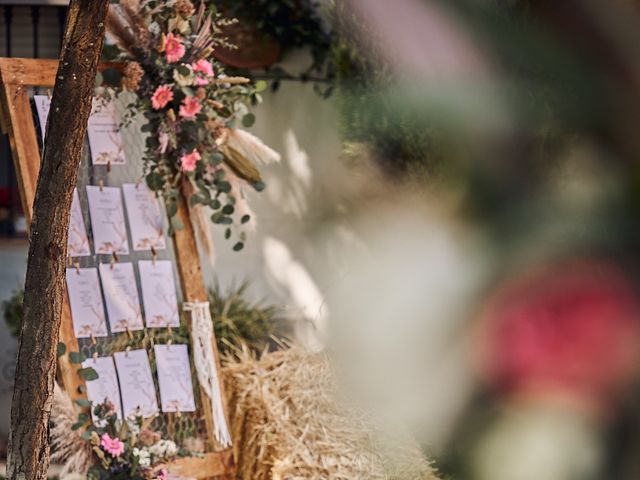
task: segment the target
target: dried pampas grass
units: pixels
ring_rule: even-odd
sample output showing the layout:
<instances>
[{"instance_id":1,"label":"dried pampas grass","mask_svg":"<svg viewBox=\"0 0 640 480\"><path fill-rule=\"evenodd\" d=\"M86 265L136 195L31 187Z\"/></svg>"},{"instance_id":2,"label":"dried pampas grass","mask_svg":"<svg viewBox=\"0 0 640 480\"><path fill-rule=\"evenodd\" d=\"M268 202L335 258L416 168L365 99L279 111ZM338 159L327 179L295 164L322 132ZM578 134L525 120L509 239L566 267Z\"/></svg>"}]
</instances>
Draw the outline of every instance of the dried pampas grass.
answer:
<instances>
[{"instance_id":1,"label":"dried pampas grass","mask_svg":"<svg viewBox=\"0 0 640 480\"><path fill-rule=\"evenodd\" d=\"M77 422L77 414L72 401L66 392L56 383L55 385L51 413L51 420L52 426L50 430L51 450L51 462L65 465L60 474L61 479L73 474L85 475L93 462L90 445L82 439L82 429L73 430L72 426Z\"/></svg>"},{"instance_id":2,"label":"dried pampas grass","mask_svg":"<svg viewBox=\"0 0 640 480\"><path fill-rule=\"evenodd\" d=\"M360 414L337 403L333 395L336 387L334 378L326 355L309 353L299 348L289 349L265 354L258 360L245 351L226 364L224 371L239 477L253 480L336 479L437 479L431 467L414 443L396 441L382 444L378 432L367 423Z\"/></svg>"}]
</instances>

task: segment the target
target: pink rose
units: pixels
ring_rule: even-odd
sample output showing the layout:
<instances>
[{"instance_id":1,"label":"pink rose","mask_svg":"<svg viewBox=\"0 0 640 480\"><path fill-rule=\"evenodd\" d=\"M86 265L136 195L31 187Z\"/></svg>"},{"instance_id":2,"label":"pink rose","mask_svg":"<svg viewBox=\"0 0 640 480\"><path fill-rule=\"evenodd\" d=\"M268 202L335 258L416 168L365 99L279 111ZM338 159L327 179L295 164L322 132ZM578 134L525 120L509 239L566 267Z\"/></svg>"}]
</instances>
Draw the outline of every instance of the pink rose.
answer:
<instances>
[{"instance_id":1,"label":"pink rose","mask_svg":"<svg viewBox=\"0 0 640 480\"><path fill-rule=\"evenodd\" d=\"M106 433L101 436L101 445L102 449L114 457L119 457L123 453L125 448L124 443L117 438L112 438Z\"/></svg>"},{"instance_id":2,"label":"pink rose","mask_svg":"<svg viewBox=\"0 0 640 480\"><path fill-rule=\"evenodd\" d=\"M212 64L208 61L204 59L201 59L196 62L192 63L192 68L194 72L198 72L203 75L196 78L196 85L201 86L206 85L210 82L207 77L215 77Z\"/></svg>"},{"instance_id":3,"label":"pink rose","mask_svg":"<svg viewBox=\"0 0 640 480\"><path fill-rule=\"evenodd\" d=\"M200 154L197 149L193 149L191 153L185 154L180 158L181 164L181 169L186 172L191 172L195 170L196 164L201 158Z\"/></svg>"},{"instance_id":4,"label":"pink rose","mask_svg":"<svg viewBox=\"0 0 640 480\"><path fill-rule=\"evenodd\" d=\"M165 85L160 85L155 91L151 99L152 107L157 110L164 108L173 98L173 93L170 87Z\"/></svg>"},{"instance_id":5,"label":"pink rose","mask_svg":"<svg viewBox=\"0 0 640 480\"><path fill-rule=\"evenodd\" d=\"M183 101L181 106L179 110L179 115L183 118L189 120L193 120L197 114L201 111L202 107L199 100L195 97L186 97Z\"/></svg>"},{"instance_id":6,"label":"pink rose","mask_svg":"<svg viewBox=\"0 0 640 480\"><path fill-rule=\"evenodd\" d=\"M183 40L179 35L174 35L173 33L169 33L166 37L164 45L165 53L168 62L171 63L179 61L184 55L186 50L184 45L182 44Z\"/></svg>"}]
</instances>

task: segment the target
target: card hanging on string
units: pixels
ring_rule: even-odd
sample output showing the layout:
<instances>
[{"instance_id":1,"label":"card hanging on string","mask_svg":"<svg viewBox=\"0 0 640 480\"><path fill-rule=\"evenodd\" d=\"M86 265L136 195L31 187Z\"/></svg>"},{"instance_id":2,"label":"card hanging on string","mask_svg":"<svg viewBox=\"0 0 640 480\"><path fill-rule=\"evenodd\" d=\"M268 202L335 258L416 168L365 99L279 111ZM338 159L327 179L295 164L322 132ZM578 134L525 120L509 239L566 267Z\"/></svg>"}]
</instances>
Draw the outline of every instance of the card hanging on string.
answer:
<instances>
[{"instance_id":1,"label":"card hanging on string","mask_svg":"<svg viewBox=\"0 0 640 480\"><path fill-rule=\"evenodd\" d=\"M91 254L90 246L85 224L80 203L77 189L74 189L73 193L68 234L67 255L71 257L90 256Z\"/></svg>"},{"instance_id":2,"label":"card hanging on string","mask_svg":"<svg viewBox=\"0 0 640 480\"><path fill-rule=\"evenodd\" d=\"M124 144L119 125L120 122L114 101L98 97L93 99L92 110L87 126L87 132L93 165L123 165L126 163L124 151Z\"/></svg>"},{"instance_id":3,"label":"card hanging on string","mask_svg":"<svg viewBox=\"0 0 640 480\"><path fill-rule=\"evenodd\" d=\"M153 260L151 261L141 261L138 263L139 267L146 324L147 327L154 328L179 327L180 322L172 262L164 260Z\"/></svg>"},{"instance_id":4,"label":"card hanging on string","mask_svg":"<svg viewBox=\"0 0 640 480\"><path fill-rule=\"evenodd\" d=\"M86 338L103 337L108 335L106 320L104 312L102 296L98 276L97 268L68 268L66 271L66 281L73 326L75 334L77 338Z\"/></svg>"},{"instance_id":5,"label":"card hanging on string","mask_svg":"<svg viewBox=\"0 0 640 480\"><path fill-rule=\"evenodd\" d=\"M96 357L85 360L82 364L82 368L93 368L98 375L97 379L87 381L86 384L88 398L92 403L94 407L107 401L112 404L119 419L123 419L120 394L114 362L112 357ZM96 420L92 410L92 417Z\"/></svg>"},{"instance_id":6,"label":"card hanging on string","mask_svg":"<svg viewBox=\"0 0 640 480\"><path fill-rule=\"evenodd\" d=\"M152 248L156 250L161 250L166 248L166 241L164 229L164 214L159 200L154 192L148 188L146 184L141 182L136 184L130 183L122 185L126 208L131 232L133 249L137 251L151 250Z\"/></svg>"},{"instance_id":7,"label":"card hanging on string","mask_svg":"<svg viewBox=\"0 0 640 480\"><path fill-rule=\"evenodd\" d=\"M167 344L154 346L161 403L161 408L163 412L192 412L196 410L187 346L182 344Z\"/></svg>"},{"instance_id":8,"label":"card hanging on string","mask_svg":"<svg viewBox=\"0 0 640 480\"><path fill-rule=\"evenodd\" d=\"M46 124L50 108L51 98L47 95L34 95L33 97L35 104L43 143L44 143Z\"/></svg>"},{"instance_id":9,"label":"card hanging on string","mask_svg":"<svg viewBox=\"0 0 640 480\"><path fill-rule=\"evenodd\" d=\"M111 332L129 332L144 329L142 314L134 271L132 263L112 263L110 264L100 264L99 269Z\"/></svg>"},{"instance_id":10,"label":"card hanging on string","mask_svg":"<svg viewBox=\"0 0 640 480\"><path fill-rule=\"evenodd\" d=\"M114 353L114 357L120 386L123 406L123 413L127 418L133 415L136 416L150 417L158 413L158 406L155 387L146 350L140 349L138 350L128 350L124 352L118 352Z\"/></svg>"},{"instance_id":11,"label":"card hanging on string","mask_svg":"<svg viewBox=\"0 0 640 480\"><path fill-rule=\"evenodd\" d=\"M99 254L129 254L129 249L120 188L103 186L86 186L88 199L92 230L93 232L95 252Z\"/></svg>"}]
</instances>

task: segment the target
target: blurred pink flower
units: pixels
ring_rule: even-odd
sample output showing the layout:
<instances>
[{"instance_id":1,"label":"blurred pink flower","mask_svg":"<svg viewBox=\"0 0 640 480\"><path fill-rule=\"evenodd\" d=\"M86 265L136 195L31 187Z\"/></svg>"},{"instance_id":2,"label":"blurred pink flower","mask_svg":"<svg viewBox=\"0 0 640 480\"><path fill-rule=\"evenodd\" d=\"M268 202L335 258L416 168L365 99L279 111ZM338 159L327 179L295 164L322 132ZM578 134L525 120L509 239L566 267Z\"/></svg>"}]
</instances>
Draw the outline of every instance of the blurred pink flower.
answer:
<instances>
[{"instance_id":1,"label":"blurred pink flower","mask_svg":"<svg viewBox=\"0 0 640 480\"><path fill-rule=\"evenodd\" d=\"M195 73L199 72L204 76L198 76L196 79L196 85L201 86L206 85L210 82L207 77L215 77L212 64L205 59L201 59L196 62L192 63L192 68Z\"/></svg>"},{"instance_id":2,"label":"blurred pink flower","mask_svg":"<svg viewBox=\"0 0 640 480\"><path fill-rule=\"evenodd\" d=\"M197 162L201 159L200 154L197 149L193 149L191 153L185 154L180 158L181 164L181 169L186 172L190 172L194 170Z\"/></svg>"},{"instance_id":3,"label":"blurred pink flower","mask_svg":"<svg viewBox=\"0 0 640 480\"><path fill-rule=\"evenodd\" d=\"M197 114L201 111L202 107L200 101L195 97L186 97L183 101L180 107L179 111L179 115L183 118L189 120L193 120Z\"/></svg>"},{"instance_id":4,"label":"blurred pink flower","mask_svg":"<svg viewBox=\"0 0 640 480\"><path fill-rule=\"evenodd\" d=\"M601 406L619 394L621 390L629 385L637 371L640 342L640 307L628 278L616 267L603 261L589 260L574 260L559 264L552 265L511 282L494 298L484 313L481 332L482 342L477 343L481 352L481 364L488 381L502 392L561 395L592 406Z\"/></svg>"},{"instance_id":5,"label":"blurred pink flower","mask_svg":"<svg viewBox=\"0 0 640 480\"><path fill-rule=\"evenodd\" d=\"M102 449L114 457L119 457L123 453L125 448L124 443L117 438L112 438L106 433L104 433L101 438L101 445Z\"/></svg>"},{"instance_id":6,"label":"blurred pink flower","mask_svg":"<svg viewBox=\"0 0 640 480\"><path fill-rule=\"evenodd\" d=\"M152 96L151 101L153 109L158 110L164 108L173 98L173 91L169 86L165 85L160 85L155 91Z\"/></svg>"},{"instance_id":7,"label":"blurred pink flower","mask_svg":"<svg viewBox=\"0 0 640 480\"><path fill-rule=\"evenodd\" d=\"M170 64L178 61L184 56L186 50L183 44L183 39L179 35L175 35L172 33L170 33L165 37L164 48L167 60Z\"/></svg>"},{"instance_id":8,"label":"blurred pink flower","mask_svg":"<svg viewBox=\"0 0 640 480\"><path fill-rule=\"evenodd\" d=\"M157 479L158 480L167 480L168 478L168 473L166 469L162 469L158 472Z\"/></svg>"}]
</instances>

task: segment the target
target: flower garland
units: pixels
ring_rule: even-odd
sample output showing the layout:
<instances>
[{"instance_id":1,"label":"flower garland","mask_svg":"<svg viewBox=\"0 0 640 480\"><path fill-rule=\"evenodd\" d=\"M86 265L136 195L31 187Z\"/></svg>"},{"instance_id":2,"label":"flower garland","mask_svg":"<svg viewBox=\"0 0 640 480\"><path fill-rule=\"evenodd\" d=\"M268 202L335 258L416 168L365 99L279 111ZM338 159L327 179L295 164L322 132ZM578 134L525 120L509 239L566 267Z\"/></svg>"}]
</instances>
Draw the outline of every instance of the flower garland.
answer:
<instances>
[{"instance_id":1,"label":"flower garland","mask_svg":"<svg viewBox=\"0 0 640 480\"><path fill-rule=\"evenodd\" d=\"M107 21L108 38L112 43L105 47L105 58L127 62L121 74L113 71L103 72L98 83L115 88L116 94L125 90L136 93L136 99L129 106L125 123L139 113L143 113L145 121L141 131L148 133L144 158L144 172L147 185L163 197L173 228L183 227L175 216L182 193L188 194L190 206L203 205L212 209L211 221L226 226L225 238L231 238L233 225L245 224L251 220L251 213L244 199L243 188L250 186L260 192L264 187L258 166L279 160L279 155L251 134L235 127L240 119L246 128L256 119L247 109L260 101L259 93L266 85L262 81L253 86L247 78L226 76L223 67L212 56L214 49L221 46L230 47L221 32L223 27L235 22L220 16L213 7L206 8L202 2L196 10L190 0L122 0L110 9ZM233 250L242 250L245 232L241 232Z\"/></svg>"},{"instance_id":2,"label":"flower garland","mask_svg":"<svg viewBox=\"0 0 640 480\"><path fill-rule=\"evenodd\" d=\"M161 438L160 434L148 428L148 424L152 419L144 420L140 417L124 421L118 420L113 405L106 402L93 408L95 420L81 436L89 445L93 454L94 463L87 471L87 480L125 479L130 480L166 480L168 476L167 470L163 468L165 464L175 458L193 456L193 453L183 448L179 448L173 441ZM84 424L86 419L81 417L77 425Z\"/></svg>"}]
</instances>

